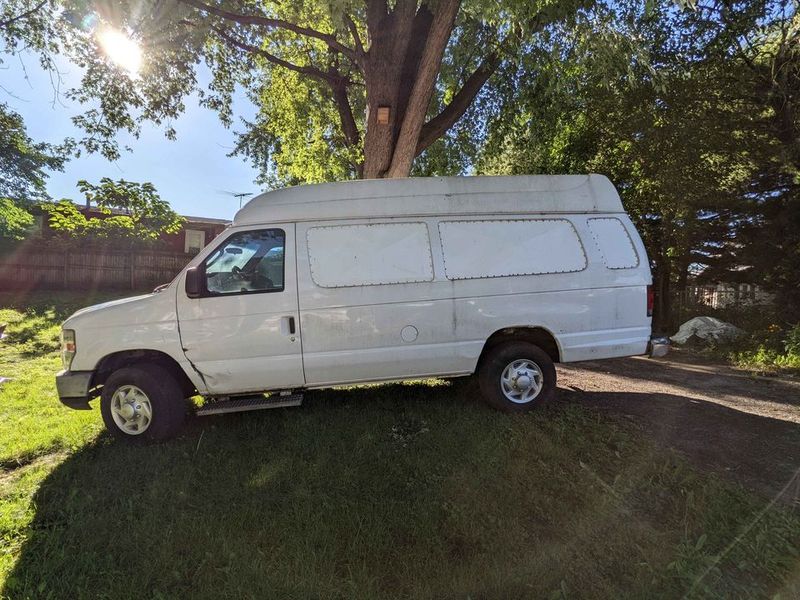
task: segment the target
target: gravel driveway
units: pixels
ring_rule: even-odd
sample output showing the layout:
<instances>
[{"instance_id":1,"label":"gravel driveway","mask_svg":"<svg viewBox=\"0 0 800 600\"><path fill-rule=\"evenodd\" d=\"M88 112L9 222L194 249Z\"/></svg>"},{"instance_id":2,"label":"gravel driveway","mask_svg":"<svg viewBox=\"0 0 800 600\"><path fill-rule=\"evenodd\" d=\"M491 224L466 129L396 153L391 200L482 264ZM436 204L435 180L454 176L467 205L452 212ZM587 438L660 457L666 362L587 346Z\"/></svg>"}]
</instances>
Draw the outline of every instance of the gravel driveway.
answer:
<instances>
[{"instance_id":1,"label":"gravel driveway","mask_svg":"<svg viewBox=\"0 0 800 600\"><path fill-rule=\"evenodd\" d=\"M712 470L737 480L746 487L771 498L778 496L785 503L800 505L800 381L784 378L754 377L726 366L697 363L693 357L679 351L664 360L639 357L558 365L560 400L584 404L596 410L634 421L660 444L678 451L701 468Z\"/></svg>"}]
</instances>

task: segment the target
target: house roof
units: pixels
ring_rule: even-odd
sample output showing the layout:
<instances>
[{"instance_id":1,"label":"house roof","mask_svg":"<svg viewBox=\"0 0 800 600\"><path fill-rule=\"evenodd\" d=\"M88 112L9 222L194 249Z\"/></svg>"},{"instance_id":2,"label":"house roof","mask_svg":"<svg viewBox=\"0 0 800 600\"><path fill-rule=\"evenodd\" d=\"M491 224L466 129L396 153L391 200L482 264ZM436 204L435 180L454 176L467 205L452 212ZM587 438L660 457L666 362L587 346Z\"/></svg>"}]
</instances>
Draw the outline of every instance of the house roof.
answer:
<instances>
[{"instance_id":1,"label":"house roof","mask_svg":"<svg viewBox=\"0 0 800 600\"><path fill-rule=\"evenodd\" d=\"M219 225L227 225L231 223L230 219L223 219L204 217L199 217L186 215L182 215L188 223L212 224Z\"/></svg>"},{"instance_id":2,"label":"house roof","mask_svg":"<svg viewBox=\"0 0 800 600\"><path fill-rule=\"evenodd\" d=\"M228 219L220 219L216 218L181 215L188 223L199 224L227 225L232 222ZM87 211L100 212L100 209L96 206L87 206L84 204L72 202L79 211ZM111 208L109 213L112 215L128 215L126 211L121 209Z\"/></svg>"},{"instance_id":3,"label":"house roof","mask_svg":"<svg viewBox=\"0 0 800 600\"><path fill-rule=\"evenodd\" d=\"M618 192L604 175L587 175L543 175L374 179L300 186L268 192L249 201L234 217L234 226L274 222L375 217L490 214L561 213L624 213Z\"/></svg>"}]
</instances>

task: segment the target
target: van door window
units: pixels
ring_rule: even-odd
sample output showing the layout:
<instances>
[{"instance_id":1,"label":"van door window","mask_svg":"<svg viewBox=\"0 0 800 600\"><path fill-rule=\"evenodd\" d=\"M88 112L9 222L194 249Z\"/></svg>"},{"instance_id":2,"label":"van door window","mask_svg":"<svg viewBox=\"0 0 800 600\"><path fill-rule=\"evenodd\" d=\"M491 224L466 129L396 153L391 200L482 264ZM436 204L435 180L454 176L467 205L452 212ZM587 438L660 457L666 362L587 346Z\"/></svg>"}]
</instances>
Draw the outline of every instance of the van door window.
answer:
<instances>
[{"instance_id":1,"label":"van door window","mask_svg":"<svg viewBox=\"0 0 800 600\"><path fill-rule=\"evenodd\" d=\"M284 256L285 232L279 228L235 233L205 259L206 287L210 295L223 295L248 293L279 292L284 290Z\"/></svg>"},{"instance_id":2,"label":"van door window","mask_svg":"<svg viewBox=\"0 0 800 600\"><path fill-rule=\"evenodd\" d=\"M427 225L421 222L402 223L379 223L314 227L307 230L307 241L312 279L317 286L328 288L396 284L432 281L434 276L430 243Z\"/></svg>"},{"instance_id":3,"label":"van door window","mask_svg":"<svg viewBox=\"0 0 800 600\"><path fill-rule=\"evenodd\" d=\"M486 220L466 221L443 221L438 224L444 260L445 274L448 280L552 274L582 271L588 265L585 252L574 226L568 219L547 219Z\"/></svg>"},{"instance_id":4,"label":"van door window","mask_svg":"<svg viewBox=\"0 0 800 600\"><path fill-rule=\"evenodd\" d=\"M622 222L616 218L590 218L587 222L596 246L602 255L606 267L610 269L623 269L636 268L639 264L639 258L631 238Z\"/></svg>"}]
</instances>

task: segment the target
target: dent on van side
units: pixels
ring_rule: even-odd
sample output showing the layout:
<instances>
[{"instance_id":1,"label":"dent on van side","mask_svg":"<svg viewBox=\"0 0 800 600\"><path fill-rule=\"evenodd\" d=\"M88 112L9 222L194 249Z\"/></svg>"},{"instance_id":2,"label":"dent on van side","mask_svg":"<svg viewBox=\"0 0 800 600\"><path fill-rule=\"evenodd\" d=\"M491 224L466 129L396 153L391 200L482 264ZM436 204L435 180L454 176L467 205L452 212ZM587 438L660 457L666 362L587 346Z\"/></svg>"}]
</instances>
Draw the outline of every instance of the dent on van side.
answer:
<instances>
[{"instance_id":1,"label":"dent on van side","mask_svg":"<svg viewBox=\"0 0 800 600\"><path fill-rule=\"evenodd\" d=\"M198 254L172 283L153 294L83 309L64 322L62 336L63 371L56 377L60 398L67 405L84 409L97 396L106 426L124 439L163 439L177 433L185 415L183 398L200 393L206 400L197 413L212 414L300 404L304 389L368 382L477 375L483 396L492 407L508 412L528 411L552 399L557 387L554 363L599 359L666 351L665 343L651 343L651 276L645 249L613 186L604 176L565 176L470 177L359 181L292 188L263 194L238 211L231 227Z\"/></svg>"}]
</instances>

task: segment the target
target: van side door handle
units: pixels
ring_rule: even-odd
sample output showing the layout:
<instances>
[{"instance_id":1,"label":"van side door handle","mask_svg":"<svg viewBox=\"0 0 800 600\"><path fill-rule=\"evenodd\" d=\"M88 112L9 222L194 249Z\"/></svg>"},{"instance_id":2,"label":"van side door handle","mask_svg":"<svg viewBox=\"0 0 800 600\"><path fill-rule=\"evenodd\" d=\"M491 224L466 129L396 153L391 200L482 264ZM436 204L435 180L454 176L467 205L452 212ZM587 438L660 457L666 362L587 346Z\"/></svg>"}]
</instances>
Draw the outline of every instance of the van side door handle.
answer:
<instances>
[{"instance_id":1,"label":"van side door handle","mask_svg":"<svg viewBox=\"0 0 800 600\"><path fill-rule=\"evenodd\" d=\"M285 316L281 318L280 328L282 335L289 336L294 336L296 332L296 329L294 316Z\"/></svg>"}]
</instances>

